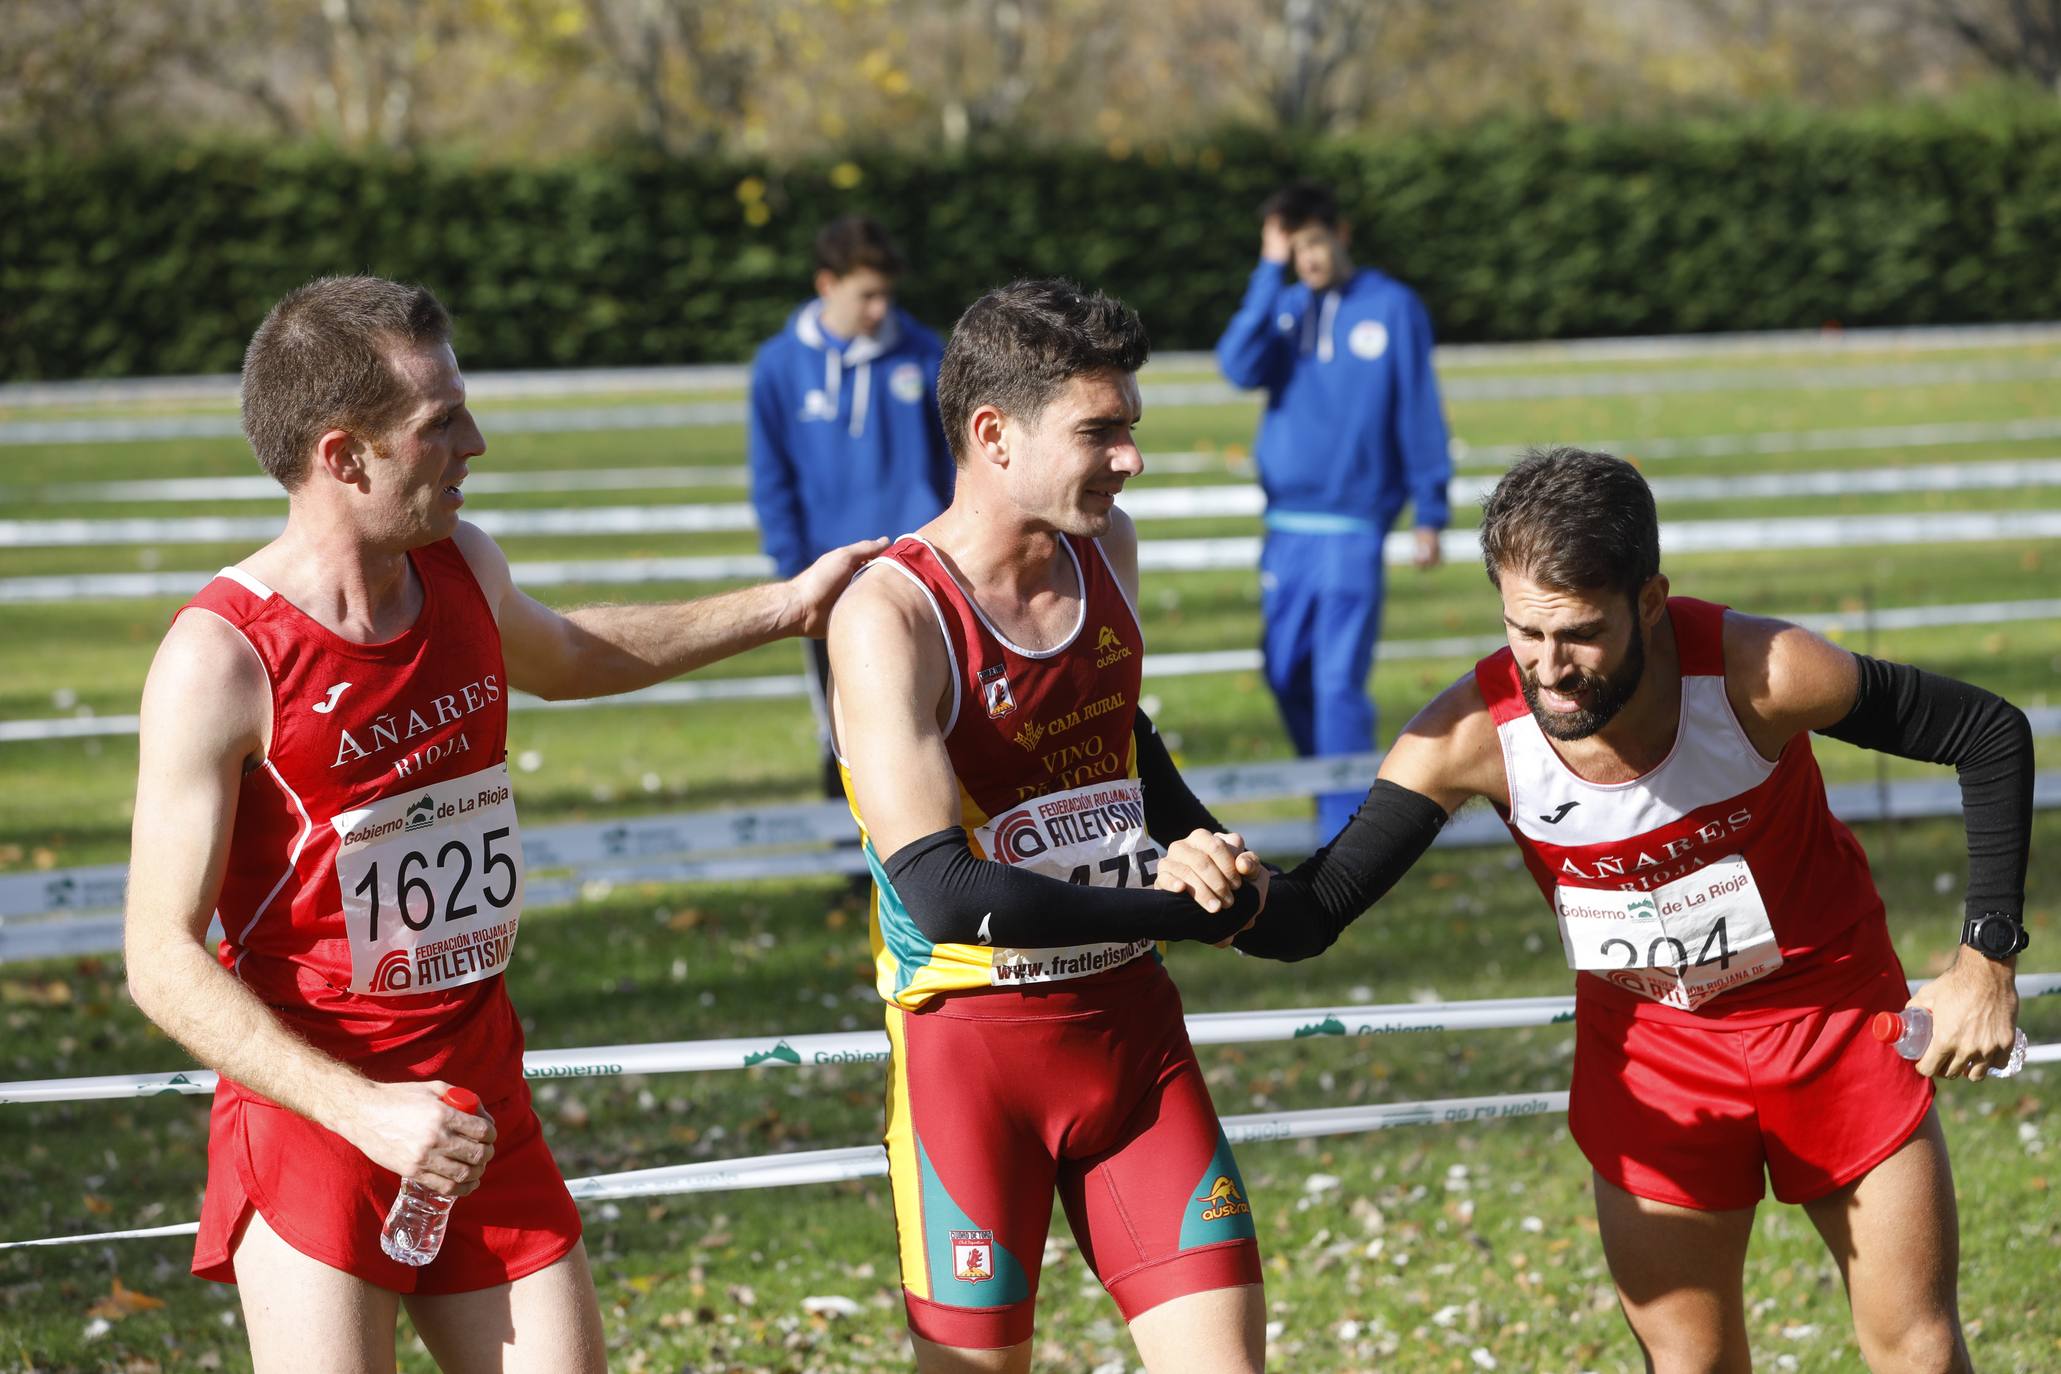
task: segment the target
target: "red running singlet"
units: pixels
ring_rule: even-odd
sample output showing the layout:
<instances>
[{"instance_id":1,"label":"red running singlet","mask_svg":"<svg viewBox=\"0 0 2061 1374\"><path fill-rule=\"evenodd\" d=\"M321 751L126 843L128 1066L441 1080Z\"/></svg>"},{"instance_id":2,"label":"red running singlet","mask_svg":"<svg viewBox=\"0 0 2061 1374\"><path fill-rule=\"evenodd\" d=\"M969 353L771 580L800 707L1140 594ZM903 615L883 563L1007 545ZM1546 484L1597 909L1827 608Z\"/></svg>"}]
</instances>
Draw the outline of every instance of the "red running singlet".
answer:
<instances>
[{"instance_id":1,"label":"red running singlet","mask_svg":"<svg viewBox=\"0 0 2061 1374\"><path fill-rule=\"evenodd\" d=\"M1480 661L1474 676L1498 729L1512 808L1504 818L1537 884L1558 916L1569 965L1581 970L1578 993L1635 1015L1707 1024L1709 1014L1781 1017L1851 979L1842 961L1858 924L1882 925L1883 908L1858 841L1831 813L1807 735L1792 738L1774 763L1760 756L1736 718L1725 691L1722 605L1673 597L1667 606L1680 658L1681 714L1674 747L1661 763L1641 777L1618 785L1588 782L1567 766L1530 713L1509 648Z\"/></svg>"},{"instance_id":2,"label":"red running singlet","mask_svg":"<svg viewBox=\"0 0 2061 1374\"><path fill-rule=\"evenodd\" d=\"M225 569L180 612L212 612L238 631L264 666L271 688L272 732L267 758L242 779L217 914L224 932L218 956L292 1031L318 1050L383 1083L442 1079L476 1091L501 1133L481 1189L455 1208L446 1257L418 1272L385 1259L376 1245L380 1222L399 1182L330 1132L224 1077L211 1121L210 1178L194 1272L228 1281L235 1238L250 1204L296 1249L384 1286L404 1291L453 1291L494 1284L558 1258L579 1236L578 1218L538 1131L522 1072L523 1035L500 976L511 958L523 899L524 864L506 760L507 682L497 624L459 548L447 539L410 554L424 599L416 624L385 643L361 644L337 636L239 568ZM533 1225L547 1234L481 1241L481 1228L525 1234Z\"/></svg>"}]
</instances>

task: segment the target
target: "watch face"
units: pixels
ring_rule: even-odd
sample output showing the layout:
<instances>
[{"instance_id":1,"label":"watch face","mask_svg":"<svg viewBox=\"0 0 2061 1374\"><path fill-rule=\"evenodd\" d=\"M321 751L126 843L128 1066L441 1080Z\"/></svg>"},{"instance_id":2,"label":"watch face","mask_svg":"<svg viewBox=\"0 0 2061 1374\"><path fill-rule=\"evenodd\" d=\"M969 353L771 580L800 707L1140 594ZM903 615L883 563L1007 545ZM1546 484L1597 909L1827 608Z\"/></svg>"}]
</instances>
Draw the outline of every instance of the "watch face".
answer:
<instances>
[{"instance_id":1,"label":"watch face","mask_svg":"<svg viewBox=\"0 0 2061 1374\"><path fill-rule=\"evenodd\" d=\"M1978 922L1975 933L1978 950L1991 955L2007 955L2016 949L2018 941L2018 930L2014 923L1998 918L1989 918Z\"/></svg>"}]
</instances>

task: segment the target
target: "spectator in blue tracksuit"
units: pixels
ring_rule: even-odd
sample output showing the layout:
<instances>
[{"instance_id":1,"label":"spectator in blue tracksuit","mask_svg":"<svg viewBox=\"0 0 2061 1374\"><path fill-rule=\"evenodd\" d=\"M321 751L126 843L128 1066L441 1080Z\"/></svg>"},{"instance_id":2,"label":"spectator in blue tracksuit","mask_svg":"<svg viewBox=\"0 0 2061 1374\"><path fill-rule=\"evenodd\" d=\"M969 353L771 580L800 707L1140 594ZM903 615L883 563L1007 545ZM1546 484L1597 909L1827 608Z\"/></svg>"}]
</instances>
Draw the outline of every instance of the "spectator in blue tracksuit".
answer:
<instances>
[{"instance_id":1,"label":"spectator in blue tracksuit","mask_svg":"<svg viewBox=\"0 0 2061 1374\"><path fill-rule=\"evenodd\" d=\"M935 334L893 304L894 287L904 264L883 229L871 219L854 215L834 220L819 233L815 245L817 298L796 309L782 332L762 345L754 358L750 390L748 457L752 498L764 550L783 579L801 571L825 550L863 539L911 532L938 514L951 499L954 467L937 409L936 383L943 345ZM805 639L813 701L825 746L824 795L843 798L829 739L822 689L829 668L823 640Z\"/></svg>"},{"instance_id":2,"label":"spectator in blue tracksuit","mask_svg":"<svg viewBox=\"0 0 2061 1374\"><path fill-rule=\"evenodd\" d=\"M1343 755L1374 748L1376 715L1366 687L1382 608L1384 539L1406 505L1412 508L1414 562L1427 569L1440 561L1439 532L1448 524L1449 438L1431 365L1433 336L1426 310L1411 289L1380 272L1355 265L1348 254L1350 231L1328 189L1301 182L1277 192L1262 208L1261 260L1216 350L1222 372L1233 385L1267 391L1255 455L1267 506L1261 572L1264 671L1299 755ZM1344 826L1362 794L1353 791L1318 798L1318 820L1326 840Z\"/></svg>"}]
</instances>

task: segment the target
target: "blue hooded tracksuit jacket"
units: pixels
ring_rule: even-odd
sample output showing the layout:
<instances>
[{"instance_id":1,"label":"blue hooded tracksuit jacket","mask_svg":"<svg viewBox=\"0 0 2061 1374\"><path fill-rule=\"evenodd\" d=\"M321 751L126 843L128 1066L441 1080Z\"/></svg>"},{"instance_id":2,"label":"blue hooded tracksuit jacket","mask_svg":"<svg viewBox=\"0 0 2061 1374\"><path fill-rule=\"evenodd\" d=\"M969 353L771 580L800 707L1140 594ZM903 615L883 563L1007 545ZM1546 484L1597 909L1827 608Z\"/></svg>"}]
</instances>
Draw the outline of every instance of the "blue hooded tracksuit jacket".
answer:
<instances>
[{"instance_id":1,"label":"blue hooded tracksuit jacket","mask_svg":"<svg viewBox=\"0 0 2061 1374\"><path fill-rule=\"evenodd\" d=\"M810 302L797 310L781 333L763 344L753 360L750 394L748 449L752 499L760 527L762 547L782 577L793 576L828 549L859 540L910 532L940 513L951 497L954 468L936 407L936 382L943 349L938 337L899 308L891 310L876 335L842 341L820 325L821 302Z\"/></svg>"},{"instance_id":2,"label":"blue hooded tracksuit jacket","mask_svg":"<svg viewBox=\"0 0 2061 1374\"><path fill-rule=\"evenodd\" d=\"M1383 602L1383 539L1406 505L1413 506L1413 525L1441 529L1448 523L1449 441L1431 363L1433 337L1427 312L1410 288L1379 272L1361 267L1347 281L1320 294L1291 279L1282 265L1262 261L1215 352L1230 383L1267 392L1255 456L1267 507L1261 571L1264 669L1297 752L1307 756L1365 752L1375 747L1375 714L1366 687ZM1319 799L1319 822L1326 840L1345 825L1360 793L1327 794Z\"/></svg>"}]
</instances>

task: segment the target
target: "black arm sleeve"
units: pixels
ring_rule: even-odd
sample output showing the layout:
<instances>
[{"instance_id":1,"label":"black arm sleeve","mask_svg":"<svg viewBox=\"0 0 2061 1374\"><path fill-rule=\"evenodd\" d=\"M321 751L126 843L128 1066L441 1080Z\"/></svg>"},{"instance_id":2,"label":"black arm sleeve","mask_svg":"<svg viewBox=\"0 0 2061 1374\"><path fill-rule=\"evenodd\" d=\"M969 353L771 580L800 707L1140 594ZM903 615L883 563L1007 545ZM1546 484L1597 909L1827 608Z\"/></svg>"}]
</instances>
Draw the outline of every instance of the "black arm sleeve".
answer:
<instances>
[{"instance_id":1,"label":"black arm sleeve","mask_svg":"<svg viewBox=\"0 0 2061 1374\"><path fill-rule=\"evenodd\" d=\"M1956 766L1960 782L1969 857L1966 911L1971 917L1994 911L2022 915L2030 833L2034 771L2033 740L2028 720L2020 709L1981 688L1909 666L1856 654L1861 676L1856 701L1846 718L1819 733L1851 744L1912 759Z\"/></svg>"},{"instance_id":2,"label":"black arm sleeve","mask_svg":"<svg viewBox=\"0 0 2061 1374\"><path fill-rule=\"evenodd\" d=\"M1173 762L1164 743L1149 716L1141 709L1136 712L1134 724L1136 773L1141 783L1148 833L1164 847L1200 828L1216 834L1226 828L1193 793Z\"/></svg>"},{"instance_id":3,"label":"black arm sleeve","mask_svg":"<svg viewBox=\"0 0 2061 1374\"><path fill-rule=\"evenodd\" d=\"M1250 885L1240 889L1230 909L1208 913L1186 895L1147 888L1110 888L1079 885L974 856L963 828L953 827L915 839L888 858L884 868L912 921L932 942L1039 948L1109 941L1144 940L1220 941L1247 924L1258 904L1257 890Z\"/></svg>"},{"instance_id":4,"label":"black arm sleeve","mask_svg":"<svg viewBox=\"0 0 2061 1374\"><path fill-rule=\"evenodd\" d=\"M1431 845L1449 817L1444 808L1429 798L1385 779L1376 782L1346 827L1334 840L1293 870L1272 878L1265 908L1255 926L1236 937L1234 947L1247 954L1288 961L1310 958L1329 948L1348 925L1386 893Z\"/></svg>"}]
</instances>

